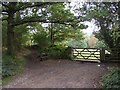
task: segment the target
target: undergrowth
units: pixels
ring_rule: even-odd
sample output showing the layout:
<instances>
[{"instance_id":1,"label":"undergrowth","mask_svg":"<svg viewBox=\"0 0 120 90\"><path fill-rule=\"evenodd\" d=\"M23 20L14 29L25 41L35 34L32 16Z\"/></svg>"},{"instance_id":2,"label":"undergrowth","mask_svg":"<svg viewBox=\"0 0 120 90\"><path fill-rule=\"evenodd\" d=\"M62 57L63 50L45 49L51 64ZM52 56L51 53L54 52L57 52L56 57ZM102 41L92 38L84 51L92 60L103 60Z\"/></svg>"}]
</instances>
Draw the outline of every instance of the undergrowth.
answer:
<instances>
[{"instance_id":1,"label":"undergrowth","mask_svg":"<svg viewBox=\"0 0 120 90\"><path fill-rule=\"evenodd\" d=\"M107 73L107 74L102 77L103 88L119 88L120 90L120 68L118 69L119 68L115 69L116 68L113 69Z\"/></svg>"},{"instance_id":2,"label":"undergrowth","mask_svg":"<svg viewBox=\"0 0 120 90\"><path fill-rule=\"evenodd\" d=\"M14 57L6 55L5 54L2 58L2 81L3 83L10 80L11 77L14 76L20 72L24 69L25 62L24 58L21 57L21 58Z\"/></svg>"}]
</instances>

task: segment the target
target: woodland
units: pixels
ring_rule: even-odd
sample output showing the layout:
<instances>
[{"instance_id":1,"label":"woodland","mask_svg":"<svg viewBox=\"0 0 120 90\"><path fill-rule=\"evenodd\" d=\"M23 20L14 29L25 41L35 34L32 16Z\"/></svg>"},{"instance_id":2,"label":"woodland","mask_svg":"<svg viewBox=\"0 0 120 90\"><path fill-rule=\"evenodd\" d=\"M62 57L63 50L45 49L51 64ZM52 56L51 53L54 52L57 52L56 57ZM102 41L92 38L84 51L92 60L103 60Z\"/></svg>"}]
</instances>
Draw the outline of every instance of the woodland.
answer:
<instances>
[{"instance_id":1,"label":"woodland","mask_svg":"<svg viewBox=\"0 0 120 90\"><path fill-rule=\"evenodd\" d=\"M109 50L110 51L110 55L116 55L114 54L120 55L120 2L81 2L75 3L77 4L73 6L72 7L71 2L1 2L2 7L0 7L2 11L1 19L2 21L2 55L3 53L2 60L2 77L3 81L7 78L15 75L24 68L25 63L25 59L24 57L29 53L36 51L36 56L37 54L39 58L43 54L47 54L47 58L51 59L71 59L71 48L89 48L86 35L86 34L81 30L89 28L87 27L89 26L84 24L85 21L94 21L94 24L101 30L95 31L93 33L98 40L95 45L94 48L104 48ZM104 86L108 88L111 87L115 87L120 88L120 80L119 76L117 81L112 81L114 84L109 83L117 76L120 75L120 70L114 71L113 69L115 77L109 74L106 81L106 78L104 81Z\"/></svg>"}]
</instances>

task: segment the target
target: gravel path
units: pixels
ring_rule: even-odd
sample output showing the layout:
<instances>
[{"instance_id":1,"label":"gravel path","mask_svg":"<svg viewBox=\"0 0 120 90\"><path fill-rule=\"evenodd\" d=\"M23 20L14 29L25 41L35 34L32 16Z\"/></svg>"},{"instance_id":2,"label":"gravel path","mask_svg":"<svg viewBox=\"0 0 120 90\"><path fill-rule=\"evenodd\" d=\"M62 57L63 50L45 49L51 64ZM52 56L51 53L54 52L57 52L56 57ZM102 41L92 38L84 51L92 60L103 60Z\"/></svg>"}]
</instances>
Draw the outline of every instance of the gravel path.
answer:
<instances>
[{"instance_id":1,"label":"gravel path","mask_svg":"<svg viewBox=\"0 0 120 90\"><path fill-rule=\"evenodd\" d=\"M16 77L14 80L6 85L3 85L3 88L101 88L101 84L100 81L102 76L106 73L108 69L107 69L109 65L105 65L104 63L100 64L98 63L82 62L78 61L62 60L50 60L40 61L35 58L34 54L31 55L27 57L28 61L24 72Z\"/></svg>"}]
</instances>

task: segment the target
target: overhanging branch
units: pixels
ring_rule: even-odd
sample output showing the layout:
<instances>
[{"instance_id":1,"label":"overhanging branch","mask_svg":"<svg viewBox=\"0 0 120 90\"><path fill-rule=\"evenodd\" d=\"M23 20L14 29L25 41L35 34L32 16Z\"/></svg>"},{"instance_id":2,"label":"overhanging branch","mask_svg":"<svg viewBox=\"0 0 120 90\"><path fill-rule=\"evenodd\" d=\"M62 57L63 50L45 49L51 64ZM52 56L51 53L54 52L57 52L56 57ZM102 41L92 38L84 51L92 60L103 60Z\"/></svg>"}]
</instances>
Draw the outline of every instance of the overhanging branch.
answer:
<instances>
[{"instance_id":1,"label":"overhanging branch","mask_svg":"<svg viewBox=\"0 0 120 90\"><path fill-rule=\"evenodd\" d=\"M19 7L15 9L16 12L22 10L23 10L27 8L37 7L41 7L45 5L50 5L59 3L57 2L45 2L43 3L42 1L41 3L37 3L33 5L26 5L23 7Z\"/></svg>"},{"instance_id":2,"label":"overhanging branch","mask_svg":"<svg viewBox=\"0 0 120 90\"><path fill-rule=\"evenodd\" d=\"M50 23L57 23L61 24L70 25L72 26L71 22L75 21L74 20L74 19L65 20L61 20L53 19L54 20L43 19L40 17L35 18L37 17L28 17L30 18L25 18L20 20L16 20L13 25L16 26L21 25L27 23L37 22Z\"/></svg>"},{"instance_id":3,"label":"overhanging branch","mask_svg":"<svg viewBox=\"0 0 120 90\"><path fill-rule=\"evenodd\" d=\"M65 21L59 20L51 20L39 19L32 19L30 20L20 20L18 23L18 21L14 23L14 26L16 26L27 23L37 22L50 23L57 23L61 24L70 25L72 26L73 25L69 23L73 21L74 20L65 20L67 21L63 20Z\"/></svg>"}]
</instances>

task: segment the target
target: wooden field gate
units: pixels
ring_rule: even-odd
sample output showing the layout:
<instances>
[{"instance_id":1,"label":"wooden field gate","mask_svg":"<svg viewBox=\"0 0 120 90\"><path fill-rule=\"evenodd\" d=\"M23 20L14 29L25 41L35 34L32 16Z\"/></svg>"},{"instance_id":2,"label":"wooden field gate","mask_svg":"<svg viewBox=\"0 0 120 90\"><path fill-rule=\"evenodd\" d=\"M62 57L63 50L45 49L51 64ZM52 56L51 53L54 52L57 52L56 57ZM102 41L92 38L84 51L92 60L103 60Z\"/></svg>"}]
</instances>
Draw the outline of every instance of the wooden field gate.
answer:
<instances>
[{"instance_id":1,"label":"wooden field gate","mask_svg":"<svg viewBox=\"0 0 120 90\"><path fill-rule=\"evenodd\" d=\"M74 60L87 61L100 62L100 61L105 59L105 50L102 49L104 48L72 48L72 59Z\"/></svg>"}]
</instances>

